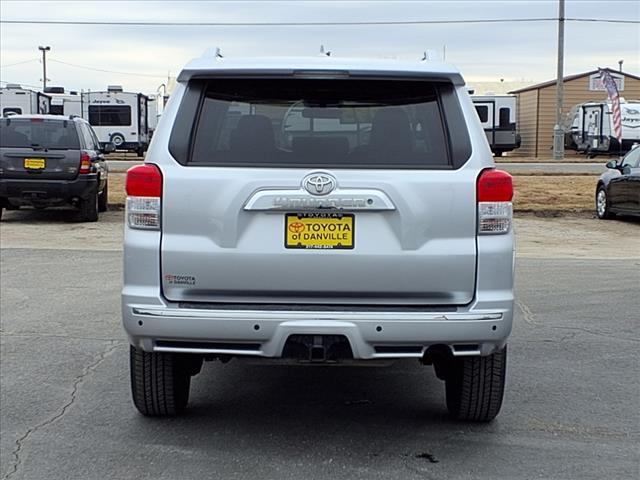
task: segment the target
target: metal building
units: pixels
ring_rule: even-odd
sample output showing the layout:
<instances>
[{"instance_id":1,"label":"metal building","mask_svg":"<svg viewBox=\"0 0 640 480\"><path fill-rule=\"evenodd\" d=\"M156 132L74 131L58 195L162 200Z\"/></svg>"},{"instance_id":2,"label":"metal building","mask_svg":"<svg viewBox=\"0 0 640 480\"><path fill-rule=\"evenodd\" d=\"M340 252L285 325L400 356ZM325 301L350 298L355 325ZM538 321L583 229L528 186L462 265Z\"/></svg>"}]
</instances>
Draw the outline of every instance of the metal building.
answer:
<instances>
[{"instance_id":1,"label":"metal building","mask_svg":"<svg viewBox=\"0 0 640 480\"><path fill-rule=\"evenodd\" d=\"M517 120L518 130L521 137L521 146L514 155L547 158L553 157L553 130L555 121L556 79L546 82L514 90L508 93L517 95ZM589 101L601 101L607 99L607 93L602 85L598 69L586 72L564 77L564 92L563 115L567 114L574 105ZM618 87L620 95L628 100L640 99L640 77L624 72L607 69L613 77ZM568 156L575 152L567 152Z\"/></svg>"}]
</instances>

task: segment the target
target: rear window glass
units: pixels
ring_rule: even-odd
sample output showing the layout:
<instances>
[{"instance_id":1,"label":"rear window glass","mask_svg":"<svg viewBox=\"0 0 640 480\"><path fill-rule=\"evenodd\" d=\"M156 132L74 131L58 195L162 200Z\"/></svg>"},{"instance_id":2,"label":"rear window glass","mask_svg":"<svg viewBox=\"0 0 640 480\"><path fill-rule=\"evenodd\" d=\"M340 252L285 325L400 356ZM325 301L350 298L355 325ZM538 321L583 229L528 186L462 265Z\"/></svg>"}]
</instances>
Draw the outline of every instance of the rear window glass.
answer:
<instances>
[{"instance_id":1,"label":"rear window glass","mask_svg":"<svg viewBox=\"0 0 640 480\"><path fill-rule=\"evenodd\" d=\"M499 125L501 128L505 128L510 126L510 109L506 107L503 107L499 109Z\"/></svg>"},{"instance_id":2,"label":"rear window glass","mask_svg":"<svg viewBox=\"0 0 640 480\"><path fill-rule=\"evenodd\" d=\"M199 103L188 163L227 166L302 166L418 168L450 166L449 143L438 84L417 81L293 79L254 80L250 79L221 79L205 84Z\"/></svg>"},{"instance_id":3,"label":"rear window glass","mask_svg":"<svg viewBox=\"0 0 640 480\"><path fill-rule=\"evenodd\" d=\"M475 106L478 116L481 122L482 123L486 123L488 120L488 107L486 106Z\"/></svg>"},{"instance_id":4,"label":"rear window glass","mask_svg":"<svg viewBox=\"0 0 640 480\"><path fill-rule=\"evenodd\" d=\"M74 123L65 120L41 119L15 119L8 118L0 120L0 146L10 148L27 148L62 149L80 149L78 137Z\"/></svg>"},{"instance_id":5,"label":"rear window glass","mask_svg":"<svg viewBox=\"0 0 640 480\"><path fill-rule=\"evenodd\" d=\"M97 105L99 106L89 106L89 123L94 126L131 126L131 106L125 106Z\"/></svg>"},{"instance_id":6,"label":"rear window glass","mask_svg":"<svg viewBox=\"0 0 640 480\"><path fill-rule=\"evenodd\" d=\"M63 115L64 113L64 108L63 104L55 105L53 103L50 107L49 112L50 114L57 115Z\"/></svg>"}]
</instances>

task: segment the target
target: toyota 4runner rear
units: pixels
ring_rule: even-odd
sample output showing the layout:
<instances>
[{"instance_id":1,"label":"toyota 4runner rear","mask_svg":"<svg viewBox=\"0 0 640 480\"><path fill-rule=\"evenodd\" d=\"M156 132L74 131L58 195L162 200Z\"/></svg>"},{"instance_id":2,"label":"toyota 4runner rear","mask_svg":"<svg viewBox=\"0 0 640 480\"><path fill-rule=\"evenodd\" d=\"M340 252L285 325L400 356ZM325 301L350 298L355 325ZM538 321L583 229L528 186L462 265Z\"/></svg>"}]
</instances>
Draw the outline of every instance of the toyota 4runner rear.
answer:
<instances>
[{"instance_id":1,"label":"toyota 4runner rear","mask_svg":"<svg viewBox=\"0 0 640 480\"><path fill-rule=\"evenodd\" d=\"M191 377L199 372L204 360L255 357L277 363L374 364L412 358L435 367L435 374L446 383L447 410L457 419L487 421L496 417L503 399L506 363L506 342L512 326L514 255L511 176L495 169L485 136L459 72L446 65L427 62L365 61L329 58L240 61L204 57L187 64L156 131L145 163L128 171L122 316L130 340L131 378L134 404L145 415L173 415L186 408Z\"/></svg>"}]
</instances>

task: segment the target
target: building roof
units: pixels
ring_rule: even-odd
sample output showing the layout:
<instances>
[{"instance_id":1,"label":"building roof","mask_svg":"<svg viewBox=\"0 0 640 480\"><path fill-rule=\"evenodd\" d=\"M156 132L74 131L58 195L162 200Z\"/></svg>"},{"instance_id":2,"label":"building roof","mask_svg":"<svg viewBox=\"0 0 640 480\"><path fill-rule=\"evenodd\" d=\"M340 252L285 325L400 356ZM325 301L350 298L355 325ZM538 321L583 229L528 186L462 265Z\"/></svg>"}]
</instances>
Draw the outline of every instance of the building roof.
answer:
<instances>
[{"instance_id":1,"label":"building roof","mask_svg":"<svg viewBox=\"0 0 640 480\"><path fill-rule=\"evenodd\" d=\"M508 92L508 93L513 94L521 93L527 91L544 88L550 86L556 85L556 79L555 79L541 83L532 85L522 88ZM594 74L600 71L598 69L590 71L564 77L562 82L566 82ZM611 73L615 73L627 77L638 80L640 80L640 77L631 74L627 72L622 72L609 68L605 68L602 70L606 70Z\"/></svg>"}]
</instances>

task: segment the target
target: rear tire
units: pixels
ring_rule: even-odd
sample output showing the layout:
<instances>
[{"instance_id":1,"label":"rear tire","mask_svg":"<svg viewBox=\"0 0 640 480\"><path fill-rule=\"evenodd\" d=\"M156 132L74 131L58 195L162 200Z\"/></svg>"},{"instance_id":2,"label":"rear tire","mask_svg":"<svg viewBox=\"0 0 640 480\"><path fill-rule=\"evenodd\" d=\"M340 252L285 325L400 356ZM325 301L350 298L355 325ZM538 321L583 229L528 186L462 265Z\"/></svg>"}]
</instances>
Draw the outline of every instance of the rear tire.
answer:
<instances>
[{"instance_id":1,"label":"rear tire","mask_svg":"<svg viewBox=\"0 0 640 480\"><path fill-rule=\"evenodd\" d=\"M98 203L98 211L101 212L106 212L108 208L108 181L106 181L103 190L101 194L99 194Z\"/></svg>"},{"instance_id":2,"label":"rear tire","mask_svg":"<svg viewBox=\"0 0 640 480\"><path fill-rule=\"evenodd\" d=\"M599 219L611 219L615 217L615 214L610 211L610 202L604 185L600 185L597 189L596 194L596 213Z\"/></svg>"},{"instance_id":3,"label":"rear tire","mask_svg":"<svg viewBox=\"0 0 640 480\"><path fill-rule=\"evenodd\" d=\"M125 142L125 140L124 136L120 133L114 133L110 138L110 142L111 142L115 145L116 149L121 149Z\"/></svg>"},{"instance_id":4,"label":"rear tire","mask_svg":"<svg viewBox=\"0 0 640 480\"><path fill-rule=\"evenodd\" d=\"M98 220L99 202L99 197L96 183L96 185L87 199L82 199L79 206L80 210L78 214L78 220L82 222L95 222Z\"/></svg>"},{"instance_id":5,"label":"rear tire","mask_svg":"<svg viewBox=\"0 0 640 480\"><path fill-rule=\"evenodd\" d=\"M194 371L185 355L161 352L146 352L130 346L130 366L132 395L135 406L145 416L174 416L184 411L188 403L191 375Z\"/></svg>"},{"instance_id":6,"label":"rear tire","mask_svg":"<svg viewBox=\"0 0 640 480\"><path fill-rule=\"evenodd\" d=\"M468 357L454 358L446 380L446 402L450 415L457 420L480 422L488 422L494 419L499 412L502 405L506 375L506 367L507 351L506 347L488 356L480 357Z\"/></svg>"}]
</instances>

